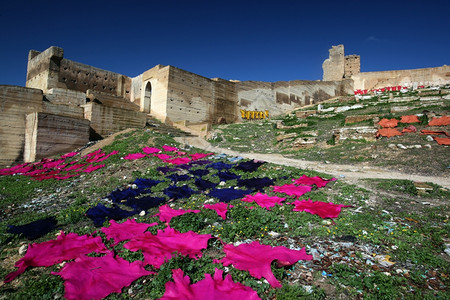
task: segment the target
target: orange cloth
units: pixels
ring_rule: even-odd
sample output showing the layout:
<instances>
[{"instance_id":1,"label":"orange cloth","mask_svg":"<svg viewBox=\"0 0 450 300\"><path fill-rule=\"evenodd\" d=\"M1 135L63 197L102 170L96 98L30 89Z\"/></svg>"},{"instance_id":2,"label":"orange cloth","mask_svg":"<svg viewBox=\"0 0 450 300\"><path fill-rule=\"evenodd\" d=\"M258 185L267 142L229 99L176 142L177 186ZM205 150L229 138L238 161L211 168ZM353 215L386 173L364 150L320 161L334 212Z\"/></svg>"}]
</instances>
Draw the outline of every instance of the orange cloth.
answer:
<instances>
[{"instance_id":1,"label":"orange cloth","mask_svg":"<svg viewBox=\"0 0 450 300\"><path fill-rule=\"evenodd\" d=\"M380 121L379 122L378 124L383 127L388 128L393 128L397 126L398 124L398 120L394 119L385 119L385 118Z\"/></svg>"},{"instance_id":2,"label":"orange cloth","mask_svg":"<svg viewBox=\"0 0 450 300\"><path fill-rule=\"evenodd\" d=\"M440 145L450 145L450 138L446 137L447 138L433 137L434 140Z\"/></svg>"},{"instance_id":3,"label":"orange cloth","mask_svg":"<svg viewBox=\"0 0 450 300\"><path fill-rule=\"evenodd\" d=\"M402 133L413 133L417 132L417 130L415 126L411 125L410 125L406 127L402 130Z\"/></svg>"},{"instance_id":4,"label":"orange cloth","mask_svg":"<svg viewBox=\"0 0 450 300\"><path fill-rule=\"evenodd\" d=\"M432 119L429 123L428 126L441 126L450 125L450 116L443 116L439 118L433 117Z\"/></svg>"},{"instance_id":5,"label":"orange cloth","mask_svg":"<svg viewBox=\"0 0 450 300\"><path fill-rule=\"evenodd\" d=\"M392 128L381 128L383 129L379 129L377 133L377 137L380 136L384 136L389 138L390 137L404 135L401 132L396 129Z\"/></svg>"},{"instance_id":6,"label":"orange cloth","mask_svg":"<svg viewBox=\"0 0 450 300\"><path fill-rule=\"evenodd\" d=\"M402 116L400 122L403 123L419 123L420 121L418 117L419 116L413 115L408 115L406 116Z\"/></svg>"},{"instance_id":7,"label":"orange cloth","mask_svg":"<svg viewBox=\"0 0 450 300\"><path fill-rule=\"evenodd\" d=\"M449 134L447 132L443 131L439 131L425 130L426 129L422 130L421 131L422 134L431 135L445 135L449 136Z\"/></svg>"}]
</instances>

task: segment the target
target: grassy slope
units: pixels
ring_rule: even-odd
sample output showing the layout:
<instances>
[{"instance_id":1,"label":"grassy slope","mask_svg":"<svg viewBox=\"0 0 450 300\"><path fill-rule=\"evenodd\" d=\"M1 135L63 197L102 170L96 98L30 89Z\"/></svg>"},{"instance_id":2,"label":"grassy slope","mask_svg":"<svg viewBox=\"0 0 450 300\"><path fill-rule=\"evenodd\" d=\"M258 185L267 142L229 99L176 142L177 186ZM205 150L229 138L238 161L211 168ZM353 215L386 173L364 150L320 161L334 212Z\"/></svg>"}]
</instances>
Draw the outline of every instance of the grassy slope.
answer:
<instances>
[{"instance_id":1,"label":"grassy slope","mask_svg":"<svg viewBox=\"0 0 450 300\"><path fill-rule=\"evenodd\" d=\"M278 269L272 266L273 273L284 284L282 289L273 289L265 281L252 278L249 273L228 267L233 279L254 288L262 298L292 299L304 296L321 299L326 296L333 298L338 296L389 299L401 297L422 298L436 296L445 297L448 284L449 262L443 251L448 240L448 205L449 193L437 187L427 196L419 196L409 181L369 181L370 190L342 183L338 180L325 188L314 190L301 198L351 205L354 207L343 209L339 218L332 222L311 214L291 211L291 206L278 206L269 211L258 207L250 210L245 207L250 204L233 200L234 208L229 211L227 220L223 220L210 210L203 210L198 214L188 214L172 219L171 226L183 233L190 230L219 237L226 243L249 240L259 240L265 244L290 247L307 247L308 253L315 248L321 256L320 260L312 262L299 262L294 267ZM84 215L85 211L103 200L110 192L119 187L125 187L136 178L166 179L155 168L164 164L155 158L129 161L119 159L126 154L137 152L144 146L177 145L169 136L160 136L148 130L137 130L116 138L114 143L103 148L106 153L118 149L120 153L106 161L107 167L93 173L62 181L51 180L38 182L19 176L0 176L0 209L2 216L0 227L0 276L4 276L15 269L13 265L19 259L18 250L22 244L29 243L26 239L6 233L6 224L20 225L50 215L56 216L61 230L82 234L91 233L96 229ZM139 299L162 297L164 291L164 284L171 279L171 269L180 268L195 282L204 278L204 273L212 273L220 265L212 264L212 260L223 256L221 243L212 239L201 260L194 260L181 257L173 259L163 265L156 275L142 277L123 290L123 294L112 294L109 299L133 297ZM57 266L29 269L12 283L0 287L0 299L47 299L61 297L64 293L63 280L49 273L61 269ZM265 163L256 173L247 174L236 172L246 178L267 176L276 180L278 186L302 175L328 175ZM200 208L209 197L199 193L187 199L174 201L175 208ZM142 253L125 250L122 243L114 248L120 256L130 261L143 258ZM395 265L385 269L377 263L373 255L390 255ZM144 216L136 218L140 222L154 222L157 209L152 209ZM162 190L170 184L167 180L152 189L153 195L162 196ZM271 124L265 122L253 136L266 132ZM35 241L40 242L55 238L56 231ZM161 224L150 229L154 233L165 226ZM203 178L218 182L216 177L209 175ZM235 181L228 181L225 187L235 185ZM271 230L280 234L275 237L270 235ZM269 187L266 192L274 196ZM322 271L332 276L322 276ZM106 242L105 235L99 234ZM312 287L311 294L306 291Z\"/></svg>"}]
</instances>

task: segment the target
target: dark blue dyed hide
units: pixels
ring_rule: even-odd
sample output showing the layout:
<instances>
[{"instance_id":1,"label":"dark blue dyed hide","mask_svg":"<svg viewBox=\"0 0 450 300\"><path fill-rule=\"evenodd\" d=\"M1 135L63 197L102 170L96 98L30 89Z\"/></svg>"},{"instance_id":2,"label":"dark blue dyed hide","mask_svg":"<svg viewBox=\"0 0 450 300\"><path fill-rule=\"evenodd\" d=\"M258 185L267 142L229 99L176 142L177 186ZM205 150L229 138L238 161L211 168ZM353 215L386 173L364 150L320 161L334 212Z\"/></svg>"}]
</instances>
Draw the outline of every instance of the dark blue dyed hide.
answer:
<instances>
[{"instance_id":1,"label":"dark blue dyed hide","mask_svg":"<svg viewBox=\"0 0 450 300\"><path fill-rule=\"evenodd\" d=\"M7 232L18 235L22 234L24 236L29 240L33 240L43 236L52 231L56 228L57 220L54 216L39 220L23 225L16 226L14 225L8 225Z\"/></svg>"},{"instance_id":2,"label":"dark blue dyed hide","mask_svg":"<svg viewBox=\"0 0 450 300\"><path fill-rule=\"evenodd\" d=\"M217 189L211 190L208 195L217 198L222 202L230 202L231 200L243 198L244 196L253 192L252 190L243 190L231 188L225 188L221 189Z\"/></svg>"}]
</instances>

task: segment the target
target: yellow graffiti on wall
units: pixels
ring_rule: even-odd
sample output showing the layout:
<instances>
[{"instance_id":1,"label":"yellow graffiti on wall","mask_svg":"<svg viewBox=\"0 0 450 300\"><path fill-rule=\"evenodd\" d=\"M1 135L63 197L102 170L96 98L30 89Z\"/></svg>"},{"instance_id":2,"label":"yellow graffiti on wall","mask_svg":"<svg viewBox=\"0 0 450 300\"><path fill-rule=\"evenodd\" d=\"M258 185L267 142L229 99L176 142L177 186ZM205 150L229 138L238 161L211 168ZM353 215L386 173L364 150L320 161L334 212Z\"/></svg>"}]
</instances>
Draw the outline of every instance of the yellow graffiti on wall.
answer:
<instances>
[{"instance_id":1,"label":"yellow graffiti on wall","mask_svg":"<svg viewBox=\"0 0 450 300\"><path fill-rule=\"evenodd\" d=\"M252 111L240 110L242 118L243 119L264 119L269 117L269 111L267 110L264 111L266 112L258 111Z\"/></svg>"}]
</instances>

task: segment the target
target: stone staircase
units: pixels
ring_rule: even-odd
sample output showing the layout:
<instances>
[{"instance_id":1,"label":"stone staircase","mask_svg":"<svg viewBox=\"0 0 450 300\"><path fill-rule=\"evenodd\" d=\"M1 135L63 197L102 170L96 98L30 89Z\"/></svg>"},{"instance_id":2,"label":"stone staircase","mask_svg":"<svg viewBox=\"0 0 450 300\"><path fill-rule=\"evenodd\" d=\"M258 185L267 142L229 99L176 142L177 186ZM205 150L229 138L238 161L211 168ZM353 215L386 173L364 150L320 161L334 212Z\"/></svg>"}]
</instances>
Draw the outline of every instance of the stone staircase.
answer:
<instances>
[{"instance_id":1,"label":"stone staircase","mask_svg":"<svg viewBox=\"0 0 450 300\"><path fill-rule=\"evenodd\" d=\"M179 129L167 124L161 122L150 115L147 115L146 128L151 129L151 130L161 134L166 134L175 137L190 137L197 136L187 132Z\"/></svg>"}]
</instances>

